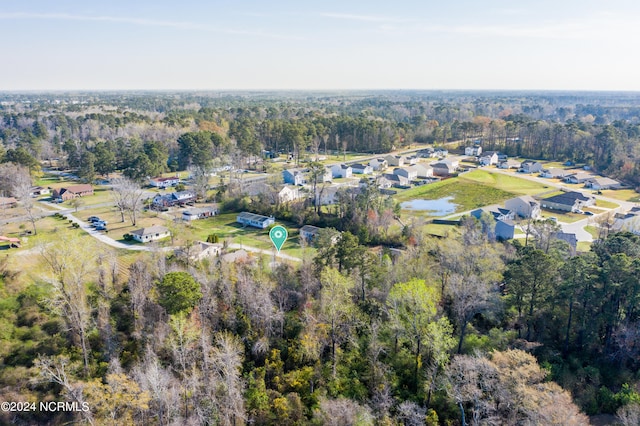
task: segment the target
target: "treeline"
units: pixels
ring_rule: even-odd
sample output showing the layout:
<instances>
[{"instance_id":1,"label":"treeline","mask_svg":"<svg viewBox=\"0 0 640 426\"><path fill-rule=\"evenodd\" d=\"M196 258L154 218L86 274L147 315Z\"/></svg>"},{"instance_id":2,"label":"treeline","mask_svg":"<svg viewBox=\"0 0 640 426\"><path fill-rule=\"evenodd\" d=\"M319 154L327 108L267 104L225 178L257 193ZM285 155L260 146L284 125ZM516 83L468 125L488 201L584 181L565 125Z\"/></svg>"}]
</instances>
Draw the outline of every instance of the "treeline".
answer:
<instances>
[{"instance_id":1,"label":"treeline","mask_svg":"<svg viewBox=\"0 0 640 426\"><path fill-rule=\"evenodd\" d=\"M18 400L63 400L89 403L88 412L58 413L55 419L42 413L14 413L14 421L29 423L47 420L57 424L75 420L129 424L375 424L379 425L492 423L497 424L589 424L574 402L586 413L619 413L622 419L640 411L637 374L640 288L640 237L630 234L613 234L594 244L592 251L574 257L564 243L554 239L550 224L540 224L527 246L488 242L480 222L465 220L460 238L432 239L417 229L407 231L408 248L403 253L369 250L351 232L344 232L332 244L327 234L314 259L306 254L298 265L267 265L258 259L228 264L214 258L198 262L188 257L192 242L170 257L160 250L139 255L124 275L114 254L91 239L66 237L38 246L39 274L18 290L15 286L21 274L4 266L3 295L0 307L3 398Z\"/></svg>"}]
</instances>

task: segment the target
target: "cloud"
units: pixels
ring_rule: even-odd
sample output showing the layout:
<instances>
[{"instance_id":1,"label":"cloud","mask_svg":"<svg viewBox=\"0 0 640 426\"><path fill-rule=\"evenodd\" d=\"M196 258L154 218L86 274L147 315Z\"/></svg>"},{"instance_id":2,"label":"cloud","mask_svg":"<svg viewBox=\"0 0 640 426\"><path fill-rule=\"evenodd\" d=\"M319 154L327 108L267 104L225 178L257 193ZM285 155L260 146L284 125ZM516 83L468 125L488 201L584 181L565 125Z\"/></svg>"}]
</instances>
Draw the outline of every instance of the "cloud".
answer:
<instances>
[{"instance_id":1,"label":"cloud","mask_svg":"<svg viewBox=\"0 0 640 426\"><path fill-rule=\"evenodd\" d=\"M12 13L0 13L0 20L24 19L41 20L59 20L89 22L103 22L128 24L141 26L173 28L177 29L240 35L275 38L280 39L292 39L303 40L301 37L258 31L251 31L238 29L222 28L185 21L171 21L142 18L98 15L82 15L63 13L36 13L14 12Z\"/></svg>"}]
</instances>

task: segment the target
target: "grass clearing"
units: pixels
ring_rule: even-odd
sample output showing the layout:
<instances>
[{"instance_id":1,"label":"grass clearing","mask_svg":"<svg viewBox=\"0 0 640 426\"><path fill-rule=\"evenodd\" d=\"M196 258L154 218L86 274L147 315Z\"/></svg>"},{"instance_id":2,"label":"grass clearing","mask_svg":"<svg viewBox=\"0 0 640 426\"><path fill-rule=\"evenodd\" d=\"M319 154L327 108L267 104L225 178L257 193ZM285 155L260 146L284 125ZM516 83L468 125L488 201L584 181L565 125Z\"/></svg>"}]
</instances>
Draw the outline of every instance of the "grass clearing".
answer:
<instances>
[{"instance_id":1,"label":"grass clearing","mask_svg":"<svg viewBox=\"0 0 640 426\"><path fill-rule=\"evenodd\" d=\"M565 212L558 210L551 210L542 208L542 218L545 219L553 217L557 218L558 222L571 223L587 218L584 214Z\"/></svg>"},{"instance_id":2,"label":"grass clearing","mask_svg":"<svg viewBox=\"0 0 640 426\"><path fill-rule=\"evenodd\" d=\"M462 179L480 183L486 185L488 185L501 190L520 195L536 195L552 189L552 187L536 182L514 176L497 173L492 173L485 170L474 170L459 177Z\"/></svg>"},{"instance_id":3,"label":"grass clearing","mask_svg":"<svg viewBox=\"0 0 640 426\"><path fill-rule=\"evenodd\" d=\"M604 196L615 199L623 201L640 202L640 194L632 189L621 189L619 190L602 190L601 193Z\"/></svg>"},{"instance_id":4,"label":"grass clearing","mask_svg":"<svg viewBox=\"0 0 640 426\"><path fill-rule=\"evenodd\" d=\"M600 199L596 199L596 201L595 206L603 208L610 209L618 208L620 206L619 205L613 202L608 201Z\"/></svg>"},{"instance_id":5,"label":"grass clearing","mask_svg":"<svg viewBox=\"0 0 640 426\"><path fill-rule=\"evenodd\" d=\"M589 225L584 228L584 229L591 234L594 239L600 238L599 237L599 230L595 226Z\"/></svg>"}]
</instances>

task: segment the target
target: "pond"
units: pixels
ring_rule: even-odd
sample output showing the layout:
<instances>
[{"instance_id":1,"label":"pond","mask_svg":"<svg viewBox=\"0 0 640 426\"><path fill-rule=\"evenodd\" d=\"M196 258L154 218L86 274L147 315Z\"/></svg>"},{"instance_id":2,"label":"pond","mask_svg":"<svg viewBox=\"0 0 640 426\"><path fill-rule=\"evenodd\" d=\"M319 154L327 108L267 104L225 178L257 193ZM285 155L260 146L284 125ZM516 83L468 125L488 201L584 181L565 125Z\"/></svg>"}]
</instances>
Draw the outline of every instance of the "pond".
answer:
<instances>
[{"instance_id":1,"label":"pond","mask_svg":"<svg viewBox=\"0 0 640 426\"><path fill-rule=\"evenodd\" d=\"M415 199L401 203L401 208L403 209L417 211L427 211L432 216L445 216L456 212L458 205L450 201L455 197L449 196L434 200L420 199Z\"/></svg>"}]
</instances>

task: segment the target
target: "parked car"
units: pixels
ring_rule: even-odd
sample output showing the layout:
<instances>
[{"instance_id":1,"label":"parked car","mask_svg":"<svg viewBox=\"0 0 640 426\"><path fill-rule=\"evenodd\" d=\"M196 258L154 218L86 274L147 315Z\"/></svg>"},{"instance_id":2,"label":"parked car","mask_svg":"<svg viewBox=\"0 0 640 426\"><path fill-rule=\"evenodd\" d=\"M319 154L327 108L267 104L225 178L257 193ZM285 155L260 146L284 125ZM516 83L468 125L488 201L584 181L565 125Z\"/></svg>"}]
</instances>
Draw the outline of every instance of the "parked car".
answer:
<instances>
[{"instance_id":1,"label":"parked car","mask_svg":"<svg viewBox=\"0 0 640 426\"><path fill-rule=\"evenodd\" d=\"M102 220L99 217L95 216L90 216L87 220L92 223L97 222Z\"/></svg>"},{"instance_id":2,"label":"parked car","mask_svg":"<svg viewBox=\"0 0 640 426\"><path fill-rule=\"evenodd\" d=\"M92 223L92 227L93 226L97 229L98 226L106 226L107 224L107 222L102 220L100 220Z\"/></svg>"},{"instance_id":3,"label":"parked car","mask_svg":"<svg viewBox=\"0 0 640 426\"><path fill-rule=\"evenodd\" d=\"M98 231L105 231L107 230L106 225L100 224L99 224L95 226L95 229Z\"/></svg>"},{"instance_id":4,"label":"parked car","mask_svg":"<svg viewBox=\"0 0 640 426\"><path fill-rule=\"evenodd\" d=\"M592 212L588 211L584 211L584 213L583 214L588 216L592 216L595 214Z\"/></svg>"}]
</instances>

